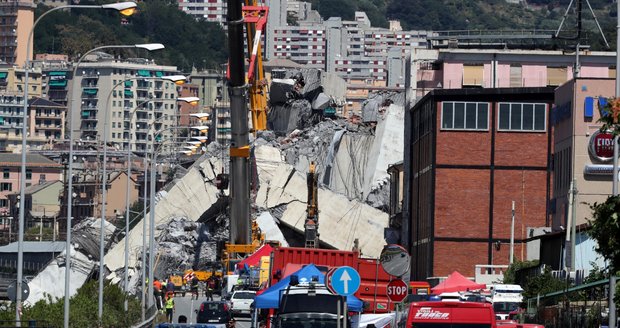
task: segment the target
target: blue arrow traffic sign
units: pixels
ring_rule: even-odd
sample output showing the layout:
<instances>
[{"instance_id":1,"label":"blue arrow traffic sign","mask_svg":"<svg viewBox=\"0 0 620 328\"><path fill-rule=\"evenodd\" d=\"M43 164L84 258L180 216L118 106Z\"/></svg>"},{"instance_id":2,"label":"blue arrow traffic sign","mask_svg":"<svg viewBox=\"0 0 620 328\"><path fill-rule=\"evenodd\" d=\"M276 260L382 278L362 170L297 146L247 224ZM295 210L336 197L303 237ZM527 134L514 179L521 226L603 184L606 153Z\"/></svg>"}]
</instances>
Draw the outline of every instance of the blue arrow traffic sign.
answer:
<instances>
[{"instance_id":1,"label":"blue arrow traffic sign","mask_svg":"<svg viewBox=\"0 0 620 328\"><path fill-rule=\"evenodd\" d=\"M348 266L342 266L333 271L331 278L328 283L330 284L332 290L338 294L344 296L352 295L357 291L360 286L361 280L359 273L353 268Z\"/></svg>"}]
</instances>

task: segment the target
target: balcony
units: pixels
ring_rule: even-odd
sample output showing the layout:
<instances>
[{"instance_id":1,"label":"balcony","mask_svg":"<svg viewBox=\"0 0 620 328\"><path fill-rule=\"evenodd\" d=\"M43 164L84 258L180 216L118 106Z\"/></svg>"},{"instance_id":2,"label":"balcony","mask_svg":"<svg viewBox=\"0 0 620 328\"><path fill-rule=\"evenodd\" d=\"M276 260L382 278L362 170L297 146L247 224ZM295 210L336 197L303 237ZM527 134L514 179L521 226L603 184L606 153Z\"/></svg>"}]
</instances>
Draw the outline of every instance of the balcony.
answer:
<instances>
[{"instance_id":1,"label":"balcony","mask_svg":"<svg viewBox=\"0 0 620 328\"><path fill-rule=\"evenodd\" d=\"M99 79L99 73L95 71L86 71L88 72L84 72L82 76L84 80L85 79Z\"/></svg>"},{"instance_id":2,"label":"balcony","mask_svg":"<svg viewBox=\"0 0 620 328\"><path fill-rule=\"evenodd\" d=\"M148 91L150 88L149 83L142 83L138 82L136 86L136 90L141 91Z\"/></svg>"},{"instance_id":3,"label":"balcony","mask_svg":"<svg viewBox=\"0 0 620 328\"><path fill-rule=\"evenodd\" d=\"M97 116L96 114L92 114L87 112L82 112L82 117L81 117L83 121L97 121Z\"/></svg>"},{"instance_id":4,"label":"balcony","mask_svg":"<svg viewBox=\"0 0 620 328\"><path fill-rule=\"evenodd\" d=\"M148 124L150 120L149 119L148 117L137 117L136 120L136 122L146 123Z\"/></svg>"},{"instance_id":5,"label":"balcony","mask_svg":"<svg viewBox=\"0 0 620 328\"><path fill-rule=\"evenodd\" d=\"M96 123L93 123L89 124L82 124L82 126L81 130L85 132L97 132L97 128Z\"/></svg>"},{"instance_id":6,"label":"balcony","mask_svg":"<svg viewBox=\"0 0 620 328\"><path fill-rule=\"evenodd\" d=\"M142 124L137 124L135 129L136 133L141 132L145 133L149 131L150 127L149 124L144 123Z\"/></svg>"},{"instance_id":7,"label":"balcony","mask_svg":"<svg viewBox=\"0 0 620 328\"><path fill-rule=\"evenodd\" d=\"M17 112L18 111L11 111L9 112L0 112L0 117L4 117L5 118L9 117L20 118L23 116L22 114Z\"/></svg>"},{"instance_id":8,"label":"balcony","mask_svg":"<svg viewBox=\"0 0 620 328\"><path fill-rule=\"evenodd\" d=\"M58 124L37 124L39 125L35 125L36 130L37 129L46 130L57 130L62 129L62 125Z\"/></svg>"}]
</instances>

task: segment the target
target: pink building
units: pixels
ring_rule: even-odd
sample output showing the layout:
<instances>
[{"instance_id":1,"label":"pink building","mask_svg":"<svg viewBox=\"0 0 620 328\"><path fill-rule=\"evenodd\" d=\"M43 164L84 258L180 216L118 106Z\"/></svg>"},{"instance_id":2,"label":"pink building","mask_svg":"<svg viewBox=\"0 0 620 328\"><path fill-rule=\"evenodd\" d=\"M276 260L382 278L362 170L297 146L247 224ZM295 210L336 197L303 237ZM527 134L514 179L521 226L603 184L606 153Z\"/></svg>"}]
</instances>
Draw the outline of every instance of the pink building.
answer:
<instances>
[{"instance_id":1,"label":"pink building","mask_svg":"<svg viewBox=\"0 0 620 328\"><path fill-rule=\"evenodd\" d=\"M2 226L6 223L4 218L8 216L10 212L9 203L7 195L13 193L20 191L21 159L21 154L17 153L0 153L0 167L2 171L0 177L0 218L2 218ZM61 180L62 174L62 165L55 162L41 155L35 154L27 154L26 162L27 160L25 183L27 187L33 185L39 184L44 181L50 181Z\"/></svg>"},{"instance_id":2,"label":"pink building","mask_svg":"<svg viewBox=\"0 0 620 328\"><path fill-rule=\"evenodd\" d=\"M615 78L616 72L616 58L614 52L604 52L582 51L579 56L579 64L574 53L567 53L562 51L477 49L413 49L410 58L411 97L421 97L429 91L435 89L486 88L557 87L573 79L577 66L579 78Z\"/></svg>"}]
</instances>

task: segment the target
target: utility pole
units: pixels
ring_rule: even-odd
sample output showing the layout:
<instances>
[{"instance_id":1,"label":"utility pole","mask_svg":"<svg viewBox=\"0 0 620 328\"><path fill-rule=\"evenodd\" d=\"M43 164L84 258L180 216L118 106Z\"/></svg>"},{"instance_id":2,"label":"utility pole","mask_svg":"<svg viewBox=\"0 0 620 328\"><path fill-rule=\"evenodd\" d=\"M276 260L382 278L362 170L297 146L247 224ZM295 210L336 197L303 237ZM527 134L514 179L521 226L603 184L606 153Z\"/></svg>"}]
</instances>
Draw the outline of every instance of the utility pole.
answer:
<instances>
[{"instance_id":1,"label":"utility pole","mask_svg":"<svg viewBox=\"0 0 620 328\"><path fill-rule=\"evenodd\" d=\"M509 263L513 265L514 257L514 236L515 216L515 201L512 201L512 206L511 225L511 229L510 248L510 254Z\"/></svg>"},{"instance_id":2,"label":"utility pole","mask_svg":"<svg viewBox=\"0 0 620 328\"><path fill-rule=\"evenodd\" d=\"M614 268L610 268L609 289L609 328L616 328L616 307L614 302L616 282ZM618 161L619 149L618 144L619 140L618 136L615 136L613 142L613 159L612 182L612 192L613 196L618 196ZM617 32L616 55L616 68L620 67L620 42L620 15L617 15ZM616 75L615 96L620 98L620 77L616 69ZM617 13L620 13L620 1L617 1Z\"/></svg>"}]
</instances>

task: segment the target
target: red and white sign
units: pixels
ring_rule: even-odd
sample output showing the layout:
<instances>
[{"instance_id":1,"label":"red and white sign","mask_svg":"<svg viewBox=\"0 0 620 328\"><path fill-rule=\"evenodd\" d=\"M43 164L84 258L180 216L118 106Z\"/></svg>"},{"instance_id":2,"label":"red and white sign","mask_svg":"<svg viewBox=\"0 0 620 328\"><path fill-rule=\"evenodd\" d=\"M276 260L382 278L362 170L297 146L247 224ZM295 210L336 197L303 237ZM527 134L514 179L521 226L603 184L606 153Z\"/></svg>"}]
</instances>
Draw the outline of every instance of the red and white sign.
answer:
<instances>
[{"instance_id":1,"label":"red and white sign","mask_svg":"<svg viewBox=\"0 0 620 328\"><path fill-rule=\"evenodd\" d=\"M326 287L331 293L336 295L338 293L334 290L333 290L331 282L333 274L337 268L335 267L330 269L329 269L327 273L326 272L325 280L324 282Z\"/></svg>"},{"instance_id":2,"label":"red and white sign","mask_svg":"<svg viewBox=\"0 0 620 328\"><path fill-rule=\"evenodd\" d=\"M595 131L592 135L589 142L589 151L591 155L598 160L604 162L611 160L613 157L613 134L606 132Z\"/></svg>"},{"instance_id":3,"label":"red and white sign","mask_svg":"<svg viewBox=\"0 0 620 328\"><path fill-rule=\"evenodd\" d=\"M404 281L400 279L396 279L389 282L387 286L387 295L390 301L397 303L401 302L405 299L408 294L408 286Z\"/></svg>"},{"instance_id":4,"label":"red and white sign","mask_svg":"<svg viewBox=\"0 0 620 328\"><path fill-rule=\"evenodd\" d=\"M194 277L194 272L192 271L193 272L189 272L184 275L184 279L185 281L189 281L193 279Z\"/></svg>"},{"instance_id":5,"label":"red and white sign","mask_svg":"<svg viewBox=\"0 0 620 328\"><path fill-rule=\"evenodd\" d=\"M433 309L429 307L421 307L415 315L414 319L421 319L442 320L448 320L449 318L450 313L446 312L442 312L439 310Z\"/></svg>"}]
</instances>

